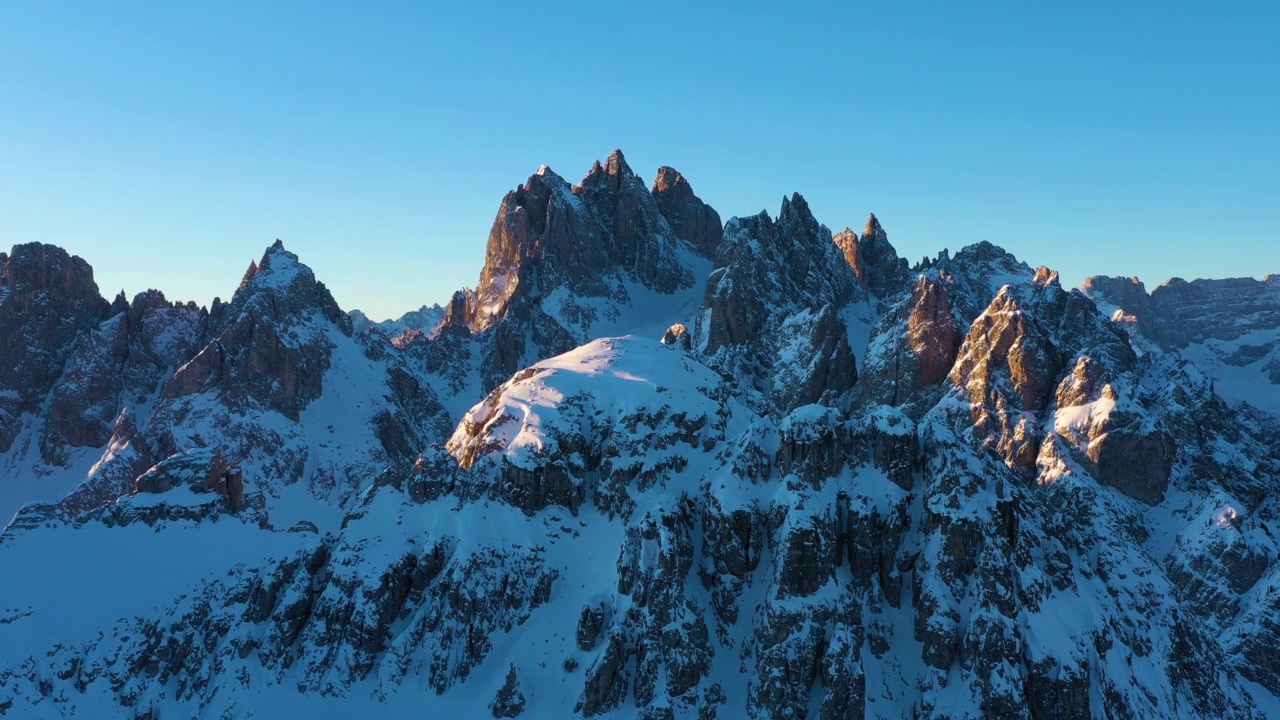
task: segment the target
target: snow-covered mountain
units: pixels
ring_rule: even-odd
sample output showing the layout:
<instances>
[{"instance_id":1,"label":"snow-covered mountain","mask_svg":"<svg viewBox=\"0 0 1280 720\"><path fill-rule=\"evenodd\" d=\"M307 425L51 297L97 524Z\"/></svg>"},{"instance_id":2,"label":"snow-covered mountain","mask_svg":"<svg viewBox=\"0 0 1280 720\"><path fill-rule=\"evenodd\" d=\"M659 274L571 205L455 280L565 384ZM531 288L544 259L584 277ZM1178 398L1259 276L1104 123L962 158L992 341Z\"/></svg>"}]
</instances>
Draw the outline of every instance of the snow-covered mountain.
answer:
<instances>
[{"instance_id":1,"label":"snow-covered mountain","mask_svg":"<svg viewBox=\"0 0 1280 720\"><path fill-rule=\"evenodd\" d=\"M908 267L874 215L860 234L822 226L799 194L784 199L780 211L721 220L676 170L663 167L647 188L617 151L573 186L545 166L501 201L476 289L459 291L429 328L427 314L385 328L340 309L308 268L278 242L252 265L227 304L171 303L155 290L110 304L98 294L88 263L47 245L18 246L0 261L0 509L15 515L0 539L0 710L18 717L336 717L363 716L737 718L1243 718L1280 716L1280 573L1276 500L1280 467L1280 283L1266 280L1170 281L1149 294L1138 280L1095 277L1079 290L985 242ZM243 471L243 492L221 473L227 462Z\"/></svg>"},{"instance_id":2,"label":"snow-covered mountain","mask_svg":"<svg viewBox=\"0 0 1280 720\"><path fill-rule=\"evenodd\" d=\"M421 334L433 334L444 319L446 310L438 304L422 305L418 310L406 312L398 318L375 322L358 309L349 311L355 333L361 333L372 327L376 327L402 342L406 342Z\"/></svg>"}]
</instances>

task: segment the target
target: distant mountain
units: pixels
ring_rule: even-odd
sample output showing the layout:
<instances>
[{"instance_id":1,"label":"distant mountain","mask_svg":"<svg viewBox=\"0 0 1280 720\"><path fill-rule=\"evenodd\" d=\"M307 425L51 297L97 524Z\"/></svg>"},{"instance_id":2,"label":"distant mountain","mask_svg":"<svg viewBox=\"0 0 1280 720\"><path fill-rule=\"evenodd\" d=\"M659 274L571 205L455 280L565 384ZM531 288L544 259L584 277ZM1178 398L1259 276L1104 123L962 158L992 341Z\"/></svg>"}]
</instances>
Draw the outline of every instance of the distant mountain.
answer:
<instances>
[{"instance_id":1,"label":"distant mountain","mask_svg":"<svg viewBox=\"0 0 1280 720\"><path fill-rule=\"evenodd\" d=\"M278 241L251 265L226 304L172 303L156 290L109 302L100 296L87 262L51 245L21 245L0 256L0 513L16 513L0 538L0 710L21 717L428 716L714 718L1247 718L1280 716L1280 485L1280 280L1172 280L1149 293L1138 279L1092 277L1078 290L985 241L908 266L874 214L861 231L831 232L795 193L770 212L722 220L671 167L644 184L616 151L573 185L544 166L501 200L476 286L383 324L341 309L312 271Z\"/></svg>"},{"instance_id":2,"label":"distant mountain","mask_svg":"<svg viewBox=\"0 0 1280 720\"><path fill-rule=\"evenodd\" d=\"M417 310L406 312L398 318L375 322L370 319L360 310L351 310L348 314L351 318L354 331L359 334L374 326L394 337L410 333L432 334L444 320L446 309L438 304L424 305Z\"/></svg>"}]
</instances>

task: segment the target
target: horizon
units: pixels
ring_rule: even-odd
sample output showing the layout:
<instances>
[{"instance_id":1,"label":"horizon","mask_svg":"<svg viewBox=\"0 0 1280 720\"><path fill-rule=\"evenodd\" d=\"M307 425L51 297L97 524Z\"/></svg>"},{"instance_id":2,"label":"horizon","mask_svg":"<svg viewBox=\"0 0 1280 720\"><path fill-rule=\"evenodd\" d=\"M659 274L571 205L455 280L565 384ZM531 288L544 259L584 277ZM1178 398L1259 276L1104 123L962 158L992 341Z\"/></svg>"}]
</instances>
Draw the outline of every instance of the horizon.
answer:
<instances>
[{"instance_id":1,"label":"horizon","mask_svg":"<svg viewBox=\"0 0 1280 720\"><path fill-rule=\"evenodd\" d=\"M245 267L277 238L314 270L345 310L360 309L376 321L439 302L477 280L494 214L503 195L544 163L572 182L616 146L648 185L661 164L677 168L723 219L777 211L782 197L799 192L829 229L854 228L875 212L899 254L910 262L986 240L1033 266L1048 265L1072 288L1091 275L1139 277L1150 290L1170 278L1262 277L1279 272L1280 96L1266 92L1280 66L1280 48L1268 37L1280 11L1262 3L1219 14L1166 5L1074 8L1069 14L999 2L975 8L848 8L817 4L801 15L748 6L733 13L655 2L631 10L576 4L553 14L522 8L323 7L286 3L267 8L232 2L215 7L127 8L0 6L0 138L0 247L46 241L88 260L104 297L158 288L170 299L206 304L232 293Z\"/></svg>"}]
</instances>

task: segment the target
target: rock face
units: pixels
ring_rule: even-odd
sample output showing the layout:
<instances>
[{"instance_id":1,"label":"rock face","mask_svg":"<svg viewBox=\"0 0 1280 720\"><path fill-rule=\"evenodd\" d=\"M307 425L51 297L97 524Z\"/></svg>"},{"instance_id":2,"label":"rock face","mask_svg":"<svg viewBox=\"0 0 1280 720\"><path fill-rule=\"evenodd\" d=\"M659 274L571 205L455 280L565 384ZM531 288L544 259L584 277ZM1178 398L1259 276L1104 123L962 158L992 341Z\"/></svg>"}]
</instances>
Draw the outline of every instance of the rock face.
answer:
<instances>
[{"instance_id":1,"label":"rock face","mask_svg":"<svg viewBox=\"0 0 1280 720\"><path fill-rule=\"evenodd\" d=\"M974 431L1010 466L1029 472L1034 468L1040 433L1033 416L1045 409L1057 372L1057 353L1010 292L1003 288L985 312L975 319L960 349L949 379L953 386L968 395Z\"/></svg>"},{"instance_id":2,"label":"rock face","mask_svg":"<svg viewBox=\"0 0 1280 720\"><path fill-rule=\"evenodd\" d=\"M1280 714L1280 534L1275 505L1280 421L1265 407L1280 329L1268 295L1276 280L1170 283L1148 296L1137 280L1092 278L1081 292L985 242L905 268L873 217L862 235L829 233L795 194L776 216L720 219L667 167L647 190L617 153L573 187L545 169L504 200L478 288L456 293L433 328L355 328L306 266L278 244L250 266L230 303L174 305L156 291L107 304L93 291L73 300L66 279L87 277L66 254L45 251L20 282L0 285L0 326L13 337L44 331L37 349L0 348L27 377L32 357L60 359L0 460L2 475L35 485L59 472L89 476L64 499L25 505L0 537L0 567L19 581L0 584L0 713L37 717L83 707L115 717L236 717L288 706L329 714L692 718L1254 718ZM74 322L50 326L54 299ZM3 403L27 402L17 388L0 387ZM1228 396L1246 387L1255 403Z\"/></svg>"},{"instance_id":3,"label":"rock face","mask_svg":"<svg viewBox=\"0 0 1280 720\"><path fill-rule=\"evenodd\" d=\"M849 320L867 311L865 294L832 238L831 232L814 218L804 198L797 194L784 199L777 219L766 214L729 220L696 323L694 348L722 373L751 381L782 413L813 402L835 402L848 394L857 379L856 362L850 342Z\"/></svg>"},{"instance_id":4,"label":"rock face","mask_svg":"<svg viewBox=\"0 0 1280 720\"><path fill-rule=\"evenodd\" d=\"M317 282L312 272L277 240L248 275L231 302L211 318L213 340L164 382L164 397L175 398L214 388L231 408L242 408L251 399L295 420L303 408L321 394L321 379L330 364L331 342L317 331L306 334L280 332L303 324L297 320L323 319L347 336L352 335L351 319L340 310L322 283Z\"/></svg>"},{"instance_id":5,"label":"rock face","mask_svg":"<svg viewBox=\"0 0 1280 720\"><path fill-rule=\"evenodd\" d=\"M65 371L54 389L41 447L46 461L57 463L65 457L65 448L100 447L111 438L119 408L146 403L159 383L190 358L199 339L207 313L191 305L170 304L159 291L151 290L136 296L127 308L86 334L69 359Z\"/></svg>"},{"instance_id":6,"label":"rock face","mask_svg":"<svg viewBox=\"0 0 1280 720\"><path fill-rule=\"evenodd\" d=\"M1111 311L1106 313L1115 323L1133 327L1136 332L1149 337L1154 336L1154 318L1151 306L1151 301L1144 284L1137 278L1094 276L1086 279L1081 290L1098 304L1100 311L1105 308Z\"/></svg>"},{"instance_id":7,"label":"rock face","mask_svg":"<svg viewBox=\"0 0 1280 720\"><path fill-rule=\"evenodd\" d=\"M37 243L14 246L9 255L0 253L0 388L9 392L0 392L0 452L8 452L19 430L23 413L35 413L58 379L78 337L96 326L109 312L109 304L99 295L91 267L82 259L68 254L60 248Z\"/></svg>"},{"instance_id":8,"label":"rock face","mask_svg":"<svg viewBox=\"0 0 1280 720\"><path fill-rule=\"evenodd\" d=\"M477 286L474 331L486 330L506 315L509 305L531 295L566 288L583 297L626 298L625 279L658 292L669 293L690 286L694 279L677 254L682 243L660 211L654 197L632 171L620 151L615 151L602 166L598 161L578 185L571 186L546 166L505 197L489 237L485 266ZM675 188L671 203L679 203L680 186ZM696 201L686 183L681 184L691 200ZM696 237L696 228L689 228L690 237Z\"/></svg>"},{"instance_id":9,"label":"rock face","mask_svg":"<svg viewBox=\"0 0 1280 720\"><path fill-rule=\"evenodd\" d=\"M1166 347L1181 347L1211 339L1233 340L1251 331L1262 329L1272 329L1280 325L1280 276L1273 275L1262 281L1251 278L1185 281L1175 278L1153 289L1151 299L1155 337Z\"/></svg>"},{"instance_id":10,"label":"rock face","mask_svg":"<svg viewBox=\"0 0 1280 720\"><path fill-rule=\"evenodd\" d=\"M1197 363L1201 369L1228 381L1215 390L1234 405L1245 404L1280 417L1280 394L1271 391L1280 381L1280 276L1268 275L1262 280L1247 278L1185 281L1174 277L1147 295L1143 284L1135 279L1089 277L1084 288L1117 325L1126 329L1140 347L1150 347L1150 352L1178 353Z\"/></svg>"},{"instance_id":11,"label":"rock face","mask_svg":"<svg viewBox=\"0 0 1280 720\"><path fill-rule=\"evenodd\" d=\"M659 210L676 236L685 242L702 256L712 260L723 236L723 228L719 214L695 195L689 182L675 169L665 166L659 168L652 189L652 193Z\"/></svg>"},{"instance_id":12,"label":"rock face","mask_svg":"<svg viewBox=\"0 0 1280 720\"><path fill-rule=\"evenodd\" d=\"M503 199L488 239L485 263L475 290L456 295L445 315L445 327L465 325L475 336L463 350L455 337L441 340L440 347L421 351L437 358L434 363L470 368L463 371L478 376L471 384L459 378L453 385L464 403L474 399L463 394L488 392L523 367L569 350L603 334L630 332L661 333L663 327L636 327L626 322L638 297L684 306L701 291L705 259L713 256L723 233L719 215L697 198L687 180L672 168L662 167L650 191L633 171L619 150L597 164L574 186L545 166Z\"/></svg>"},{"instance_id":13,"label":"rock face","mask_svg":"<svg viewBox=\"0 0 1280 720\"><path fill-rule=\"evenodd\" d=\"M911 277L907 261L899 257L875 215L870 214L860 239L849 227L835 235L834 240L860 283L876 298L886 300L910 287Z\"/></svg>"},{"instance_id":14,"label":"rock face","mask_svg":"<svg viewBox=\"0 0 1280 720\"><path fill-rule=\"evenodd\" d=\"M945 283L922 274L917 276L911 295L903 295L883 316L873 331L860 381L863 399L877 403L898 406L913 400L929 387L936 385L947 377L955 360L961 339L957 329L959 323L952 313Z\"/></svg>"}]
</instances>

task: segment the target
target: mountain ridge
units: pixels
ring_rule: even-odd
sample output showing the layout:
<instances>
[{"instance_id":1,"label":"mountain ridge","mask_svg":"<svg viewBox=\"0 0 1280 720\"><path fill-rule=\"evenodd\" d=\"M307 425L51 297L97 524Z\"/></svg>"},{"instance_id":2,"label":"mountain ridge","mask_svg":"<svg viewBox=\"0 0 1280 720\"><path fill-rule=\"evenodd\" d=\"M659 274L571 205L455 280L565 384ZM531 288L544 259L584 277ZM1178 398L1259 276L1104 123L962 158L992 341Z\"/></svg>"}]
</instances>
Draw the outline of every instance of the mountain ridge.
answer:
<instances>
[{"instance_id":1,"label":"mountain ridge","mask_svg":"<svg viewBox=\"0 0 1280 720\"><path fill-rule=\"evenodd\" d=\"M150 292L111 304L98 295L87 263L45 245L0 256L0 331L43 344L0 353L0 379L29 386L28 398L4 385L4 418L14 439L0 456L6 484L52 477L79 483L25 505L0 536L0 558L19 576L56 562L59 579L0 589L0 706L40 717L78 717L86 706L121 715L214 717L310 706L323 714L413 707L465 714L660 718L939 717L1251 717L1280 709L1273 648L1280 640L1280 551L1275 501L1280 465L1280 380L1267 375L1280 346L1276 280L1168 282L1150 293L1137 281L1096 277L1077 290L986 242L907 267L872 214L861 236L822 225L799 193L784 198L779 212L720 220L678 172L664 165L647 187L617 150L573 186L544 167L501 201L477 289L457 292L433 328L363 325L278 241L250 266L230 302L199 308ZM238 502L204 476L216 449L244 469L247 493ZM81 577L120 588L99 610L75 604ZM114 551L181 568L171 578L146 576L147 563L102 570ZM58 378L33 373L31 357L62 357Z\"/></svg>"}]
</instances>

